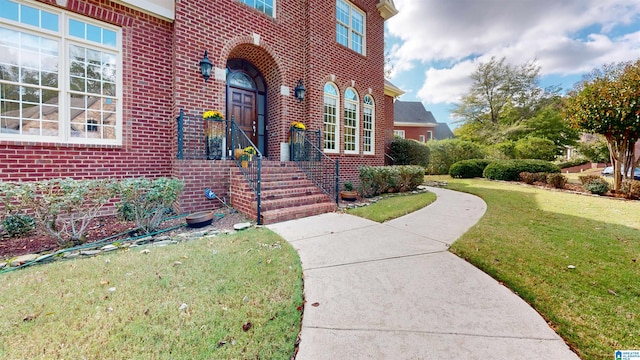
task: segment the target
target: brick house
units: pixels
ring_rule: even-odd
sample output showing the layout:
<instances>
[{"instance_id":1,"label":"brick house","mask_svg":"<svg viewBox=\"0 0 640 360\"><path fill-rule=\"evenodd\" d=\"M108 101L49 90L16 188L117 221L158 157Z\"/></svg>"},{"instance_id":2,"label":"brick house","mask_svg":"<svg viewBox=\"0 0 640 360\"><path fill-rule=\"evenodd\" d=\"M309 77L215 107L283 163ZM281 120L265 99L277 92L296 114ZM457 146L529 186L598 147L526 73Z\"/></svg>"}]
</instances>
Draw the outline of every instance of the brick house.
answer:
<instances>
[{"instance_id":1,"label":"brick house","mask_svg":"<svg viewBox=\"0 0 640 360\"><path fill-rule=\"evenodd\" d=\"M210 161L203 153L202 135L187 141L197 149L193 156L180 156L185 135L202 132L202 112L214 109L235 120L262 155L263 183L274 173L298 180L301 175L283 160L289 140L291 122L300 120L310 132L319 130L317 142L326 158L339 161L340 181L357 181L357 166L384 164L385 145L392 139L393 119L390 115L393 98L386 93L383 76L384 21L397 13L392 0L181 0L0 0L0 181L31 181L57 177L88 178L112 178L176 176L187 184L178 205L180 212L191 212L220 206L203 195L205 186L252 217L260 213L256 192L240 184L246 176L233 158L230 140L226 142L222 158ZM315 209L298 198L285 206L298 206L284 215L273 215L269 222L326 211L331 206ZM284 189L273 190L262 204L275 210L278 196L297 196L292 189L308 186L290 182ZM205 82L200 66L206 50L212 67L210 78ZM331 196L320 192L314 202L332 202ZM293 92L298 84L307 89L302 100ZM179 129L176 118L201 121L187 121Z\"/></svg>"},{"instance_id":2,"label":"brick house","mask_svg":"<svg viewBox=\"0 0 640 360\"><path fill-rule=\"evenodd\" d=\"M394 104L394 135L407 139L411 139L423 142L434 139L435 130L437 125L436 121L431 112L427 111L421 102L413 101L401 101L397 100Z\"/></svg>"}]
</instances>

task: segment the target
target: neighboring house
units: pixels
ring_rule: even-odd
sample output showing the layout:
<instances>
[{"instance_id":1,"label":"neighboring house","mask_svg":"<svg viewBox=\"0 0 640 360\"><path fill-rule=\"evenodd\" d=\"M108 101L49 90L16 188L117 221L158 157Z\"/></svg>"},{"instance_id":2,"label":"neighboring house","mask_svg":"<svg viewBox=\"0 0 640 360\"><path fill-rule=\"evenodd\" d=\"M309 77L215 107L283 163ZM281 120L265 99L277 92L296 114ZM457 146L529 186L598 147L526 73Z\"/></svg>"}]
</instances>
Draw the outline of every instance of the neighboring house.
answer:
<instances>
[{"instance_id":1,"label":"neighboring house","mask_svg":"<svg viewBox=\"0 0 640 360\"><path fill-rule=\"evenodd\" d=\"M221 160L206 160L204 153L186 157L177 151L188 145L188 134L195 134L198 149L204 149L201 116L205 110L219 110L227 119L233 117L263 155L266 166L279 166L293 120L303 122L309 130L321 130L319 142L325 155L339 163L341 181L356 181L359 165L383 165L385 146L392 138L393 119L387 115L394 101L384 82L384 21L397 13L392 0L117 0L0 0L0 181L30 181L57 177L88 178L113 178L174 176L187 183L178 207L185 213L220 206L202 196L206 186L253 216L257 210L255 197L234 194L232 177L239 173L228 142ZM200 66L206 50L213 69L205 82ZM182 109L188 120L180 131L175 122ZM307 91L299 100L294 91L301 84ZM299 209L291 214L313 213Z\"/></svg>"},{"instance_id":2,"label":"neighboring house","mask_svg":"<svg viewBox=\"0 0 640 360\"><path fill-rule=\"evenodd\" d=\"M438 140L449 139L455 138L455 136L447 123L437 122L436 125L434 133L434 139Z\"/></svg>"},{"instance_id":3,"label":"neighboring house","mask_svg":"<svg viewBox=\"0 0 640 360\"><path fill-rule=\"evenodd\" d=\"M415 101L406 102L397 100L394 104L394 135L406 139L411 139L424 142L435 138L437 123L431 112L426 110L421 102L413 102Z\"/></svg>"}]
</instances>

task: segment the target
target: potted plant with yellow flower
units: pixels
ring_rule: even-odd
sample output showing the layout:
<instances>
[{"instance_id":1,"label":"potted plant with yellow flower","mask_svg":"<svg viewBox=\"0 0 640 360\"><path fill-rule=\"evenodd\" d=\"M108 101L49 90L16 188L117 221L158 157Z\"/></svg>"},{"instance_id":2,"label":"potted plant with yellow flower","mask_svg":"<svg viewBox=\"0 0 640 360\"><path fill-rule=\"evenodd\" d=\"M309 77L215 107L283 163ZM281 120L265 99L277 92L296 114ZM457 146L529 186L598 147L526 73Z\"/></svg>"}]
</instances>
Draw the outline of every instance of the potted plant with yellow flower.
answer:
<instances>
[{"instance_id":1,"label":"potted plant with yellow flower","mask_svg":"<svg viewBox=\"0 0 640 360\"><path fill-rule=\"evenodd\" d=\"M303 122L296 121L292 121L290 129L290 142L291 148L290 152L291 160L303 160L304 156L304 140L306 127Z\"/></svg>"},{"instance_id":2,"label":"potted plant with yellow flower","mask_svg":"<svg viewBox=\"0 0 640 360\"><path fill-rule=\"evenodd\" d=\"M248 161L251 161L253 154L254 156L256 152L253 146L249 146L245 148L244 147L242 155L240 155L241 166L244 168L248 168Z\"/></svg>"},{"instance_id":3,"label":"potted plant with yellow flower","mask_svg":"<svg viewBox=\"0 0 640 360\"><path fill-rule=\"evenodd\" d=\"M205 136L205 140L207 159L221 159L223 154L225 129L224 118L222 114L218 111L209 110L204 112L203 115L204 122L203 127Z\"/></svg>"}]
</instances>

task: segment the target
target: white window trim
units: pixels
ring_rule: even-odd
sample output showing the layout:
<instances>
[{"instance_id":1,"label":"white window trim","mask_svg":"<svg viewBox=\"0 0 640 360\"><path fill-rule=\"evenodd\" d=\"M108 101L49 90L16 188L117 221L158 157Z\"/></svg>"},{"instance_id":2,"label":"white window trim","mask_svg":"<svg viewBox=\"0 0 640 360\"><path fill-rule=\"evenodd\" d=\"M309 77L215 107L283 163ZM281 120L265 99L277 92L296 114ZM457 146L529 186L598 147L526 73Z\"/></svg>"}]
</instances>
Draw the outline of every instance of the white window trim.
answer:
<instances>
[{"instance_id":1,"label":"white window trim","mask_svg":"<svg viewBox=\"0 0 640 360\"><path fill-rule=\"evenodd\" d=\"M419 141L423 143L426 142L426 136L422 134L420 134L419 137Z\"/></svg>"},{"instance_id":2,"label":"white window trim","mask_svg":"<svg viewBox=\"0 0 640 360\"><path fill-rule=\"evenodd\" d=\"M427 140L433 140L433 132L430 130L428 130L427 133Z\"/></svg>"},{"instance_id":3,"label":"white window trim","mask_svg":"<svg viewBox=\"0 0 640 360\"><path fill-rule=\"evenodd\" d=\"M58 32L44 29L6 19L0 17L0 25L5 26L11 29L58 41L58 89L59 93L58 114L58 121L59 127L57 136L17 135L0 133L0 140L18 142L49 143L92 145L122 145L123 123L123 93L122 32L121 28L102 22L65 10L39 3L22 0L11 0L17 3L22 4L59 15L58 22ZM69 98L71 93L69 81L70 69L69 49L71 44L114 53L116 57L116 112L115 139L79 138L71 137L69 113L71 107ZM68 34L68 21L71 18L116 32L116 49L92 42L76 38ZM13 83L19 85L22 83Z\"/></svg>"},{"instance_id":4,"label":"white window trim","mask_svg":"<svg viewBox=\"0 0 640 360\"><path fill-rule=\"evenodd\" d=\"M323 129L324 127L324 98L328 97L335 100L336 107L335 112L335 122L336 120L335 129L335 149L324 148L324 137L323 140L323 149L325 153L339 154L340 150L341 138L340 136L341 118L340 94L339 89L333 82L328 82L323 85L323 122ZM324 93L324 87L329 83L336 91L337 95L330 94Z\"/></svg>"},{"instance_id":5,"label":"white window trim","mask_svg":"<svg viewBox=\"0 0 640 360\"><path fill-rule=\"evenodd\" d=\"M277 11L276 12L277 6L276 5L277 0L273 0L273 13L274 14L270 15L263 11L252 5L246 4L244 1L240 0L239 0L241 3L254 9L257 11L275 19Z\"/></svg>"},{"instance_id":6,"label":"white window trim","mask_svg":"<svg viewBox=\"0 0 640 360\"><path fill-rule=\"evenodd\" d=\"M335 18L336 22L344 26L348 29L347 47L353 51L366 57L366 36L367 20L366 13L353 4L347 0L335 0L344 2L350 8L349 19L349 25L339 21L336 13ZM351 22L351 11L355 11L361 14L363 18L363 31L361 34L353 30ZM362 36L362 51L358 51L353 48L351 35L355 32ZM337 40L337 33L336 36L336 42L341 45Z\"/></svg>"},{"instance_id":7,"label":"white window trim","mask_svg":"<svg viewBox=\"0 0 640 360\"><path fill-rule=\"evenodd\" d=\"M353 88L350 87L345 90L345 94L346 96L346 92L350 90L354 92L356 98L355 100L347 99L344 95L344 101L343 108L346 108L347 103L355 105L355 127L354 150L346 150L346 139L343 139L343 146L345 154L359 154L360 132L360 100L357 91ZM344 113L343 116L344 119ZM345 132L346 135L346 129Z\"/></svg>"},{"instance_id":8,"label":"white window trim","mask_svg":"<svg viewBox=\"0 0 640 360\"><path fill-rule=\"evenodd\" d=\"M366 104L363 99L363 135L362 139L363 143L363 154L371 155L375 154L375 130L376 126L375 113L375 101L372 96L368 94L369 95L365 95L364 99L369 98L371 99L372 104ZM364 142L365 138L364 133L364 119L366 114L365 109L371 109L371 140L371 150L367 151L364 150Z\"/></svg>"},{"instance_id":9,"label":"white window trim","mask_svg":"<svg viewBox=\"0 0 640 360\"><path fill-rule=\"evenodd\" d=\"M405 139L405 130L394 130L394 136L398 136L403 139Z\"/></svg>"}]
</instances>

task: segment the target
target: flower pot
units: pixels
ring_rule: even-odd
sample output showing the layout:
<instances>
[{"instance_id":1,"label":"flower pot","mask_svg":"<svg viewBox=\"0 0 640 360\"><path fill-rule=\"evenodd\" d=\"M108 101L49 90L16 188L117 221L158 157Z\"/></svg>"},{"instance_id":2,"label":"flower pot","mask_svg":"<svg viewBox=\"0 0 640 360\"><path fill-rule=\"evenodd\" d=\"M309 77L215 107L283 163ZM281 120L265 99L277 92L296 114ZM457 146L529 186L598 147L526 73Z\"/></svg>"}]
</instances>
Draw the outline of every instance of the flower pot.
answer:
<instances>
[{"instance_id":1,"label":"flower pot","mask_svg":"<svg viewBox=\"0 0 640 360\"><path fill-rule=\"evenodd\" d=\"M247 168L248 166L248 160L242 160L241 163L242 168Z\"/></svg>"},{"instance_id":2,"label":"flower pot","mask_svg":"<svg viewBox=\"0 0 640 360\"><path fill-rule=\"evenodd\" d=\"M202 211L194 213L188 215L185 219L188 226L194 228L198 228L210 225L212 223L214 216L214 211Z\"/></svg>"},{"instance_id":3,"label":"flower pot","mask_svg":"<svg viewBox=\"0 0 640 360\"><path fill-rule=\"evenodd\" d=\"M340 194L341 199L345 201L353 201L357 200L357 197L358 195L356 191L341 191Z\"/></svg>"},{"instance_id":4,"label":"flower pot","mask_svg":"<svg viewBox=\"0 0 640 360\"><path fill-rule=\"evenodd\" d=\"M234 149L234 157L236 160L240 160L240 157L244 154L244 150L242 149Z\"/></svg>"}]
</instances>

